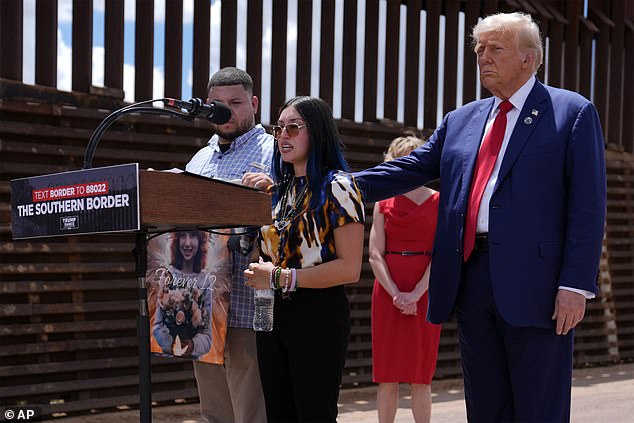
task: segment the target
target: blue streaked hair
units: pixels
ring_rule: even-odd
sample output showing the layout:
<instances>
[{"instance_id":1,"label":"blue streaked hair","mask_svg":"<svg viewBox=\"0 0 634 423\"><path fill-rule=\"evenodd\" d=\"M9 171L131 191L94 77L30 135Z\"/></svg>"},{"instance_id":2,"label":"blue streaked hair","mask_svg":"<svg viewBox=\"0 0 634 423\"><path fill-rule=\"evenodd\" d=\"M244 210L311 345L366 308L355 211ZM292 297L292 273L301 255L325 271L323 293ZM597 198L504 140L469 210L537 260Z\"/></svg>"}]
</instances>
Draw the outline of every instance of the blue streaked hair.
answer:
<instances>
[{"instance_id":1,"label":"blue streaked hair","mask_svg":"<svg viewBox=\"0 0 634 423\"><path fill-rule=\"evenodd\" d=\"M333 170L350 171L342 152L343 145L339 137L330 106L323 100L319 98L306 96L300 96L288 100L280 109L280 113L288 107L293 107L302 117L307 126L310 142L306 173L308 185L311 194L309 208L316 209L319 205L320 191L325 177ZM272 175L274 180L278 185L278 189L273 199L275 205L294 174L293 164L282 162L276 138L273 158Z\"/></svg>"}]
</instances>

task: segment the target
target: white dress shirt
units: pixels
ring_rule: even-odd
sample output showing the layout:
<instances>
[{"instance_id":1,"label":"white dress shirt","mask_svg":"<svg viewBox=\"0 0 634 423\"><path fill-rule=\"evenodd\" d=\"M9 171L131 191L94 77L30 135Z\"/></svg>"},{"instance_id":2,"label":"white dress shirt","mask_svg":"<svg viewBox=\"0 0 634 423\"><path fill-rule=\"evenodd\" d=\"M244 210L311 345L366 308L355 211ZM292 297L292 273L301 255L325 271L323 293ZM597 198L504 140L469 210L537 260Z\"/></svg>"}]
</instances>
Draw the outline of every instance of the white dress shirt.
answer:
<instances>
[{"instance_id":1,"label":"white dress shirt","mask_svg":"<svg viewBox=\"0 0 634 423\"><path fill-rule=\"evenodd\" d=\"M483 193L482 199L480 204L476 226L476 233L487 233L489 226L489 204L497 183L499 171L510 139L523 107L536 81L534 75L507 100L514 106L506 113L507 122L503 141L497 158L491 174ZM484 134L488 133L499 111L498 107L503 100L494 96L494 104L485 128ZM588 299L594 298L595 294L593 292L562 286L558 288L575 292L583 295ZM482 146L481 140L480 146Z\"/></svg>"}]
</instances>

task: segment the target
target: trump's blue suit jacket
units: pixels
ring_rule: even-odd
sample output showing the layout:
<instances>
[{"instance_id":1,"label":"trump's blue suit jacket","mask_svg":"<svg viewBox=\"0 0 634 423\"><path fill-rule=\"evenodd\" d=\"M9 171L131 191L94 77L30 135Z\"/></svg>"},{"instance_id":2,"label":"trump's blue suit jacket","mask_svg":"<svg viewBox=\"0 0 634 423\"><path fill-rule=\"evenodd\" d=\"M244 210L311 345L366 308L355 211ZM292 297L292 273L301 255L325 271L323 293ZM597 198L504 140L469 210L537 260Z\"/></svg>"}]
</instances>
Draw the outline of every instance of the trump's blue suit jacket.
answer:
<instances>
[{"instance_id":1,"label":"trump's blue suit jacket","mask_svg":"<svg viewBox=\"0 0 634 423\"><path fill-rule=\"evenodd\" d=\"M596 109L588 100L573 92L546 86L536 80L515 126L502 162L496 186L489 205L489 230L491 279L495 300L500 314L510 325L551 328L555 298L559 285L597 293L597 278L604 228L606 204L606 181L603 137ZM376 201L407 192L429 181L440 178L440 201L430 280L428 318L433 323L441 323L451 314L459 288L463 261L463 230L470 186L478 149L495 99L489 98L470 103L448 114L425 145L413 151L410 155L355 174L366 201Z\"/></svg>"}]
</instances>

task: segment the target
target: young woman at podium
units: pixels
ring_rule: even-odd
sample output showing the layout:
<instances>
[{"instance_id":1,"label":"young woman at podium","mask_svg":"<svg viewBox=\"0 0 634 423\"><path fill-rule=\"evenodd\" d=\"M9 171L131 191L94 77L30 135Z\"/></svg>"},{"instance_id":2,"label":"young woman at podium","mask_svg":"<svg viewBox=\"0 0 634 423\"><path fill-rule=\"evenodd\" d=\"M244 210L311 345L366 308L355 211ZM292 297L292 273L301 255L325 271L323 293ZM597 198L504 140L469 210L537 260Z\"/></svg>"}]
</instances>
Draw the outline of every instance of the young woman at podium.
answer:
<instances>
[{"instance_id":1,"label":"young woman at podium","mask_svg":"<svg viewBox=\"0 0 634 423\"><path fill-rule=\"evenodd\" d=\"M295 97L284 104L273 132L276 142L272 172L275 184L270 187L273 198L273 224L260 229L260 261L249 265L245 273L248 285L258 289L275 288L274 323L272 332L257 332L258 359L268 421L308 421L335 422L337 415L337 402L350 332L350 312L343 285L359 280L363 251L364 229L364 208L360 192L343 157L336 126L329 106L321 99L309 97ZM244 183L256 185L246 177Z\"/></svg>"}]
</instances>

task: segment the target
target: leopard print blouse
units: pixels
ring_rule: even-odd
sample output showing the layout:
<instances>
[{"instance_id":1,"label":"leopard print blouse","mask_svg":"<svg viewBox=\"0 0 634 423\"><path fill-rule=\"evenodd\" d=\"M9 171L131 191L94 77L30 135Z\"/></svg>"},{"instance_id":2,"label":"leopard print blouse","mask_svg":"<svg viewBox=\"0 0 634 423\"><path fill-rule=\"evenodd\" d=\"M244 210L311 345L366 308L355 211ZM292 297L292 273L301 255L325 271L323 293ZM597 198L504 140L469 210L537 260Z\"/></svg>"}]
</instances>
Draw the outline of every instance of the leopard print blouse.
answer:
<instances>
[{"instance_id":1,"label":"leopard print blouse","mask_svg":"<svg viewBox=\"0 0 634 423\"><path fill-rule=\"evenodd\" d=\"M363 223L365 218L362 196L351 174L341 171L330 171L324 179L319 194L319 206L315 209L308 209L311 198L315 193L307 192L307 182L305 177L296 178L286 195L273 196L281 199L273 206L273 218L274 224L262 227L260 231L260 253L264 260L285 268L307 268L336 259L334 229L353 222Z\"/></svg>"}]
</instances>

